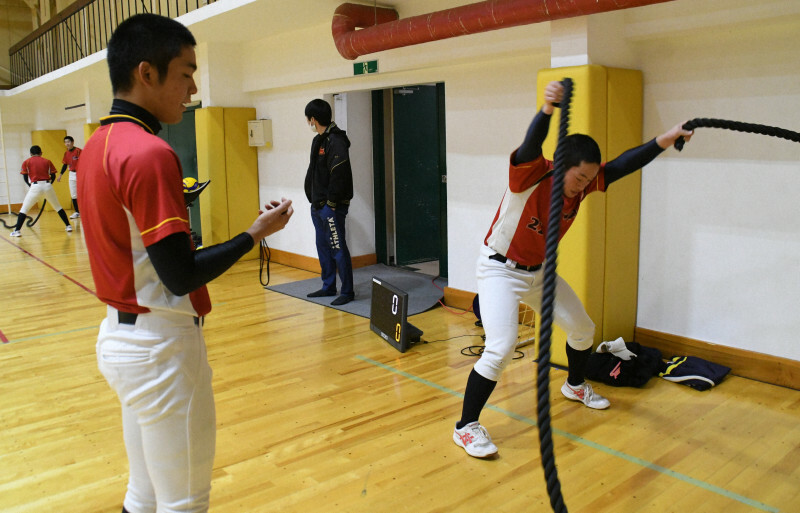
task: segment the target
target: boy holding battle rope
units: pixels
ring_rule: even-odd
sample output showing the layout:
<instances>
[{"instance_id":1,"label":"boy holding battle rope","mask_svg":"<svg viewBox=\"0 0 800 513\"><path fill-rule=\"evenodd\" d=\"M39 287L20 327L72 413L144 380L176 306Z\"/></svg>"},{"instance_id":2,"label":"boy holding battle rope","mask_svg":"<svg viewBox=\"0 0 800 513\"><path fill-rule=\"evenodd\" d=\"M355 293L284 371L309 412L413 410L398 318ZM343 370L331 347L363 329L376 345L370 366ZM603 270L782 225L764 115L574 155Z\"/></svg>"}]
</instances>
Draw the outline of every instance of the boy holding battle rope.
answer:
<instances>
[{"instance_id":1,"label":"boy holding battle rope","mask_svg":"<svg viewBox=\"0 0 800 513\"><path fill-rule=\"evenodd\" d=\"M542 294L543 263L553 177L553 162L542 157L542 148L556 104L563 99L563 85L559 82L551 82L546 86L543 106L534 118L520 147L511 154L508 187L481 249L477 265L478 294L482 321L486 336L484 351L468 377L464 398L461 420L456 424L452 439L471 456L481 458L497 454L497 448L478 419L503 370L512 357L517 341L519 301L531 305L539 314ZM688 141L693 133L683 129L681 123L647 143L627 151L612 161L601 164L600 148L592 138L583 134L570 134L565 141L565 170L560 238L564 235L575 220L581 203L590 192L604 192L611 183L639 169L650 162L682 136ZM595 325L586 312L579 298L564 280L557 276L553 321L567 333L568 378L560 390L564 396L595 409L609 408L609 401L596 393L584 379L586 366L592 347Z\"/></svg>"}]
</instances>

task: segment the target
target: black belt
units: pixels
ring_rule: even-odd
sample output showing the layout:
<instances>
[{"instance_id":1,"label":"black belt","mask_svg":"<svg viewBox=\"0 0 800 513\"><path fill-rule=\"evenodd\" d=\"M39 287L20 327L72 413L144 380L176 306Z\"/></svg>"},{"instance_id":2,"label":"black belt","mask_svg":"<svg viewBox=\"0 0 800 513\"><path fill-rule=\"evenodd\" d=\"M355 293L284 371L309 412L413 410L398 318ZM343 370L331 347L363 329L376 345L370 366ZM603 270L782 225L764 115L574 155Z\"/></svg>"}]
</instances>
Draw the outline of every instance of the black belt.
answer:
<instances>
[{"instance_id":1,"label":"black belt","mask_svg":"<svg viewBox=\"0 0 800 513\"><path fill-rule=\"evenodd\" d=\"M33 181L32 184L47 183L51 183L48 181L43 181L39 180L41 181Z\"/></svg>"},{"instance_id":2,"label":"black belt","mask_svg":"<svg viewBox=\"0 0 800 513\"><path fill-rule=\"evenodd\" d=\"M327 204L333 208L335 208L339 205L349 205L351 201L347 200L341 200L337 202L329 202L325 200L322 200L317 202L313 202L312 205L316 209L318 210L322 208Z\"/></svg>"},{"instance_id":3,"label":"black belt","mask_svg":"<svg viewBox=\"0 0 800 513\"><path fill-rule=\"evenodd\" d=\"M542 264L533 265L531 266L527 266L517 263L516 263L515 267L516 269L530 272L534 272L539 270L542 266ZM506 263L508 259L504 256L498 253L489 256L488 258L502 263Z\"/></svg>"},{"instance_id":4,"label":"black belt","mask_svg":"<svg viewBox=\"0 0 800 513\"><path fill-rule=\"evenodd\" d=\"M139 314L120 311L118 311L118 322L121 324L134 325ZM195 325L197 326L201 325L201 319L196 316L193 319Z\"/></svg>"}]
</instances>

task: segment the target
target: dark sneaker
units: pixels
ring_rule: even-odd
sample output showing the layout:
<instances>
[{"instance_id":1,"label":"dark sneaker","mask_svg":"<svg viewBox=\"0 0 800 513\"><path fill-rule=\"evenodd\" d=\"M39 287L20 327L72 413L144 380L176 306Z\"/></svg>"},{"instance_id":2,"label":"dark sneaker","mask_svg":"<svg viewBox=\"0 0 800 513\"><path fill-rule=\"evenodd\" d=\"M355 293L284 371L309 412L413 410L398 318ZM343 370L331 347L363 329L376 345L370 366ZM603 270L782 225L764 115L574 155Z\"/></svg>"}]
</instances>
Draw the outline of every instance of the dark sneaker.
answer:
<instances>
[{"instance_id":1,"label":"dark sneaker","mask_svg":"<svg viewBox=\"0 0 800 513\"><path fill-rule=\"evenodd\" d=\"M336 295L336 291L327 291L323 289L321 289L314 292L307 294L307 297L313 298L318 297L323 297L334 296Z\"/></svg>"},{"instance_id":2,"label":"dark sneaker","mask_svg":"<svg viewBox=\"0 0 800 513\"><path fill-rule=\"evenodd\" d=\"M331 302L331 305L336 306L340 306L346 304L350 302L354 299L354 295L341 295Z\"/></svg>"}]
</instances>

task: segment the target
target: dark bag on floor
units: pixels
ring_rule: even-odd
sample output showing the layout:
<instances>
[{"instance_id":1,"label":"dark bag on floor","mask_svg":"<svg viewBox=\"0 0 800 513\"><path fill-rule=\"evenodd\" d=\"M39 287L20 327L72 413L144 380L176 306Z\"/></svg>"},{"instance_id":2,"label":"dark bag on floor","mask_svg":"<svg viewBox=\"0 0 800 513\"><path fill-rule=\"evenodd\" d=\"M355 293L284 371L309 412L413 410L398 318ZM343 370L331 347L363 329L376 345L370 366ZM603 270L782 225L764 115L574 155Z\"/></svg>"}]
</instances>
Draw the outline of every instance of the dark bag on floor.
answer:
<instances>
[{"instance_id":1,"label":"dark bag on floor","mask_svg":"<svg viewBox=\"0 0 800 513\"><path fill-rule=\"evenodd\" d=\"M586 377L612 386L623 386L640 387L645 385L651 377L658 375L666 367L662 359L662 355L658 349L646 347L634 342L625 342L626 348L637 356L626 361L611 353L601 353L595 352L590 355L587 366Z\"/></svg>"},{"instance_id":2,"label":"dark bag on floor","mask_svg":"<svg viewBox=\"0 0 800 513\"><path fill-rule=\"evenodd\" d=\"M685 385L700 391L707 390L712 387L719 384L731 370L729 367L714 363L697 357L689 356L676 356L666 363L667 367L664 371L659 374L664 379Z\"/></svg>"}]
</instances>

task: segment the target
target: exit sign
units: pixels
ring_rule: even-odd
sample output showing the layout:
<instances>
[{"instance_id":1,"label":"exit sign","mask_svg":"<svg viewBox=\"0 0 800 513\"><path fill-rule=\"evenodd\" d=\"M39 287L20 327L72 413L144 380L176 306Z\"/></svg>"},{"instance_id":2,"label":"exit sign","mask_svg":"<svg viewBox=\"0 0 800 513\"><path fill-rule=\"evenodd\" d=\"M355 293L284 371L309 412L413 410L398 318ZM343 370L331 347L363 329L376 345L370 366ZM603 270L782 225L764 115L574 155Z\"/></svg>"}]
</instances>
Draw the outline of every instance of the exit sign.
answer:
<instances>
[{"instance_id":1,"label":"exit sign","mask_svg":"<svg viewBox=\"0 0 800 513\"><path fill-rule=\"evenodd\" d=\"M375 61L370 61L358 63L353 63L354 71L354 75L358 75L374 73L378 72L378 60L373 60Z\"/></svg>"}]
</instances>

